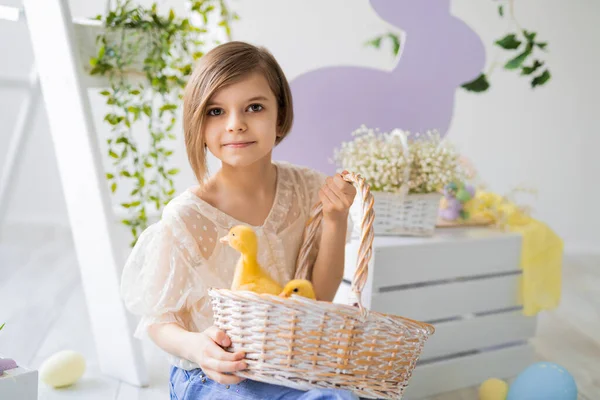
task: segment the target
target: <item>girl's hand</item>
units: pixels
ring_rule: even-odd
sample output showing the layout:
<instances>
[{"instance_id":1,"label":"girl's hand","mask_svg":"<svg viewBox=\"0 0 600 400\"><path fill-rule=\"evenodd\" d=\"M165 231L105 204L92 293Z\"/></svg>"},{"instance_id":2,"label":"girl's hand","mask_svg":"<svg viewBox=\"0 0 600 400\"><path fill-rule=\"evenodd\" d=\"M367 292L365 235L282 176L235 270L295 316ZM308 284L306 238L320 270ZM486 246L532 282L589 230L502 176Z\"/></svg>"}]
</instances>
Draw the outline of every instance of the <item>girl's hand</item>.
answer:
<instances>
[{"instance_id":1,"label":"girl's hand","mask_svg":"<svg viewBox=\"0 0 600 400\"><path fill-rule=\"evenodd\" d=\"M319 198L323 205L323 216L325 220L337 222L346 221L348 217L349 210L354 200L356 193L356 189L351 183L347 182L342 178L342 174L336 174L335 176L327 178L325 183L319 191ZM345 170L343 174L348 173Z\"/></svg>"},{"instance_id":2,"label":"girl's hand","mask_svg":"<svg viewBox=\"0 0 600 400\"><path fill-rule=\"evenodd\" d=\"M225 333L214 326L213 326L200 333L194 333L190 342L191 351L195 356L193 361L198 364L209 378L221 384L229 385L239 383L245 379L233 375L227 374L233 372L246 369L247 365L243 360L245 355L243 352L233 353L226 352L223 348L231 345L231 340Z\"/></svg>"}]
</instances>

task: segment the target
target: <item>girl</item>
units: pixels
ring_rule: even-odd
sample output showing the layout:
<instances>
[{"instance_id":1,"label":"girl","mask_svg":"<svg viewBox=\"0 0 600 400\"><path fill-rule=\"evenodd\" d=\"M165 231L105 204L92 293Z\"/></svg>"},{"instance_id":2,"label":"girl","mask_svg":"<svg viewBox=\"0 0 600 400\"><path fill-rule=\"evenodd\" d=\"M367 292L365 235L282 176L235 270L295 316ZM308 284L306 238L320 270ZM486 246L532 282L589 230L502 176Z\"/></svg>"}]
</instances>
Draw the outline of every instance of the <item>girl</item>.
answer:
<instances>
[{"instance_id":1,"label":"girl","mask_svg":"<svg viewBox=\"0 0 600 400\"><path fill-rule=\"evenodd\" d=\"M272 149L289 133L293 118L291 91L280 66L268 51L242 42L229 42L214 49L203 57L190 78L184 97L184 134L188 158L199 184L186 190L165 207L161 219L143 232L128 259L123 271L121 290L127 309L142 317L135 334L139 338L145 333L161 348L169 354L171 363L171 399L345 399L357 398L349 392L330 390L300 391L238 378L229 373L245 369L244 354L232 354L223 349L231 344L227 335L212 325L212 312L207 292L208 287L230 288L239 253L219 241L233 225L245 224L255 228L259 241L259 262L281 285L293 278L296 260L310 209L319 200L323 205L323 223L320 233L320 245L315 249L312 280L318 300L333 300L343 275L345 245L349 237L348 214L357 190L339 176L327 177L310 169L272 160ZM207 178L206 155L207 149L222 162L221 170Z\"/></svg>"}]
</instances>

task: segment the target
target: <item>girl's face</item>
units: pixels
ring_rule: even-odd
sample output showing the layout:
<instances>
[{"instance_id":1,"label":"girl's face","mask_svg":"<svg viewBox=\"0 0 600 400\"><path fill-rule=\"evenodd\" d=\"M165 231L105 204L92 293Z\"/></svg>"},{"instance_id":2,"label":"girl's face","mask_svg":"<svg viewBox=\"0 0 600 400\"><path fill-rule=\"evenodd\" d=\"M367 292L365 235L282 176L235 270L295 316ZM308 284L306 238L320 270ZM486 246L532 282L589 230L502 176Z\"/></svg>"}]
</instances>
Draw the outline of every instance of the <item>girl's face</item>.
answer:
<instances>
[{"instance_id":1,"label":"girl's face","mask_svg":"<svg viewBox=\"0 0 600 400\"><path fill-rule=\"evenodd\" d=\"M265 77L259 73L253 73L237 82L225 87L216 92L210 100L207 105L202 134L209 150L224 163L234 167L241 167L251 165L256 162L270 156L276 140L278 108L275 96L271 90Z\"/></svg>"}]
</instances>

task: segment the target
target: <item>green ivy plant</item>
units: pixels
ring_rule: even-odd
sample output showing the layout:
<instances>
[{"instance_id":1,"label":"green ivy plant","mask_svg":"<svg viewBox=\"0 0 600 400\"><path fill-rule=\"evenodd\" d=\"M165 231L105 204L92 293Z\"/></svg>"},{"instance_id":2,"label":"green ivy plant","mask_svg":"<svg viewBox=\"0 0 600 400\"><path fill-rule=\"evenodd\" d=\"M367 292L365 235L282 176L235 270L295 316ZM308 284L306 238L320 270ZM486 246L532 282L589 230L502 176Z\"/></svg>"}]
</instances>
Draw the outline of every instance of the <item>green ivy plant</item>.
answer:
<instances>
[{"instance_id":1,"label":"green ivy plant","mask_svg":"<svg viewBox=\"0 0 600 400\"><path fill-rule=\"evenodd\" d=\"M392 46L392 54L396 56L398 55L401 45L400 35L397 33L389 31L381 35L376 36L369 40L365 42L365 45L376 48L376 49L380 49L383 41L390 41Z\"/></svg>"},{"instance_id":2,"label":"green ivy plant","mask_svg":"<svg viewBox=\"0 0 600 400\"><path fill-rule=\"evenodd\" d=\"M519 72L519 75L528 79L532 88L546 84L551 78L551 74L542 56L547 51L548 43L537 39L537 32L525 30L517 21L514 12L514 0L508 0L506 4L498 4L498 15L502 18L507 17L505 12L508 7L508 17L514 26L514 32L509 33L494 42L506 56L503 62L494 61L488 71L483 72L475 79L462 85L463 89L473 92L486 92L490 87L489 77L496 67L502 63L504 70ZM398 55L400 48L400 35L393 32L388 32L368 40L365 45L380 49L383 40L392 40L392 52L394 56Z\"/></svg>"},{"instance_id":3,"label":"green ivy plant","mask_svg":"<svg viewBox=\"0 0 600 400\"><path fill-rule=\"evenodd\" d=\"M113 160L112 170L106 172L106 178L113 194L125 183L130 183L128 201L121 204L129 216L121 221L130 228L133 239L131 246L135 244L140 234L148 225L148 214L152 206L158 211L171 200L175 192L173 177L180 171L168 165L172 152L167 141L177 139L173 129L177 121L184 89L195 61L201 57L208 45L208 23L217 17L218 32L209 32L224 35L227 40L231 40L231 23L239 17L229 9L224 0L194 0L189 2L191 13L200 16L201 26L194 26L189 18L179 18L171 8L167 15L160 15L156 2L150 8L134 4L129 0L117 0L115 6L104 15L100 15L95 18L103 22L103 31L97 38L98 53L89 60L91 67L90 74L108 77L109 86L101 93L110 109L103 118L111 129L107 140L109 157ZM143 126L144 139L133 133L136 126ZM148 142L147 150L142 149L141 142Z\"/></svg>"}]
</instances>

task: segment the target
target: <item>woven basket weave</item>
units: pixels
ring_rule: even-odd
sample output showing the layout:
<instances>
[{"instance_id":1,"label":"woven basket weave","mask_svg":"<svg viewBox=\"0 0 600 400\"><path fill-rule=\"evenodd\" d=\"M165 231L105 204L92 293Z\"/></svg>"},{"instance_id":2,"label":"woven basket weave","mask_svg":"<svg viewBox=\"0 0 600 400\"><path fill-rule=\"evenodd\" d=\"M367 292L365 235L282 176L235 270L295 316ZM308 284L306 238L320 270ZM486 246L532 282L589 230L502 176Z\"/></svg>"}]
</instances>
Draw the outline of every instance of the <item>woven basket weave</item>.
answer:
<instances>
[{"instance_id":1,"label":"woven basket weave","mask_svg":"<svg viewBox=\"0 0 600 400\"><path fill-rule=\"evenodd\" d=\"M374 222L374 232L376 235L427 236L432 236L435 232L438 215L439 206L442 195L440 193L414 194L408 194L380 192L374 192L375 200L374 208L377 216Z\"/></svg>"},{"instance_id":2,"label":"woven basket weave","mask_svg":"<svg viewBox=\"0 0 600 400\"><path fill-rule=\"evenodd\" d=\"M215 325L231 337L232 345L227 351L245 351L248 368L234 374L249 379L304 390L316 388L333 388L350 390L363 398L399 399L407 385L425 342L434 331L431 325L396 316L366 310L361 303L361 292L366 282L368 265L372 254L374 209L374 199L362 177L348 172L343 179L354 184L362 197L363 212L357 268L353 279L350 305L336 304L293 296L287 299L267 294L211 288L209 292L212 302ZM306 228L303 245L300 250L295 278L309 278L312 274L309 255L322 219L322 204L317 204L313 209Z\"/></svg>"}]
</instances>

